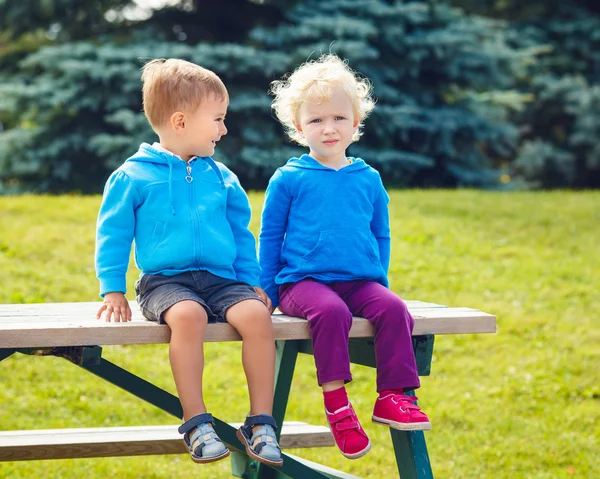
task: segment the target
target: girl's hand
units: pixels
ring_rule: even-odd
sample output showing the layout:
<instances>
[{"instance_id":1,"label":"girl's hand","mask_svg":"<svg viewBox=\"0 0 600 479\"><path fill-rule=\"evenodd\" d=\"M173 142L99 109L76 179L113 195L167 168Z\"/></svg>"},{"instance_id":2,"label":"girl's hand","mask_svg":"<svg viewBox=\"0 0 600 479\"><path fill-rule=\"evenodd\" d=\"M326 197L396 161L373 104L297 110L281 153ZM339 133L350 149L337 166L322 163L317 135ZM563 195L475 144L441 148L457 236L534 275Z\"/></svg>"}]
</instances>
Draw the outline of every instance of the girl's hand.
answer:
<instances>
[{"instance_id":1,"label":"girl's hand","mask_svg":"<svg viewBox=\"0 0 600 479\"><path fill-rule=\"evenodd\" d=\"M105 294L103 304L96 314L97 319L103 319L107 322L111 322L112 317L114 316L114 322L127 322L132 320L132 313L128 302L124 294L120 292L113 292Z\"/></svg>"},{"instance_id":2,"label":"girl's hand","mask_svg":"<svg viewBox=\"0 0 600 479\"><path fill-rule=\"evenodd\" d=\"M272 303L270 299L266 293L262 288L255 286L253 288L255 292L259 295L260 299L265 303L271 314L274 310L273 306L272 308Z\"/></svg>"}]
</instances>

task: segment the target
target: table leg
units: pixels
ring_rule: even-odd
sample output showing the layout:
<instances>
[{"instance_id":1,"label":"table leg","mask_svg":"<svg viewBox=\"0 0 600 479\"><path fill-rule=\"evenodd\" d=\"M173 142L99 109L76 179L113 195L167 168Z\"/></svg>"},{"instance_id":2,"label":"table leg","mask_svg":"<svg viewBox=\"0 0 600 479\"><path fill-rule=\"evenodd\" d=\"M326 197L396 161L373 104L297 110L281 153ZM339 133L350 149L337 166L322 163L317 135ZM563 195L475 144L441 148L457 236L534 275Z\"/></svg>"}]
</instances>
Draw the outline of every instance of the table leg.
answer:
<instances>
[{"instance_id":1,"label":"table leg","mask_svg":"<svg viewBox=\"0 0 600 479\"><path fill-rule=\"evenodd\" d=\"M10 349L0 349L0 361L1 361L11 356L15 351L16 350Z\"/></svg>"},{"instance_id":2,"label":"table leg","mask_svg":"<svg viewBox=\"0 0 600 479\"><path fill-rule=\"evenodd\" d=\"M433 477L425 440L423 431L402 431L390 429L391 436L394 448L399 473L401 479L432 479Z\"/></svg>"}]
</instances>

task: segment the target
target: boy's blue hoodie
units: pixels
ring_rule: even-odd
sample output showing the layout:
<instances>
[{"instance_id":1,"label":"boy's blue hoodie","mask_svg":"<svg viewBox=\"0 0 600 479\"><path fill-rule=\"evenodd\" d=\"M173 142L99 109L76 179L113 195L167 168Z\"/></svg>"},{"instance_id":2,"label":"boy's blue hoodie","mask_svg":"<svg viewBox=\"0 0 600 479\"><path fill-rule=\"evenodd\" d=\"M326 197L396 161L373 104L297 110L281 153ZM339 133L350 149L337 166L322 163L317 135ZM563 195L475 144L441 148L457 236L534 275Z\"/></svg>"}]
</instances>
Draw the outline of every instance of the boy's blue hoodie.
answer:
<instances>
[{"instance_id":1,"label":"boy's blue hoodie","mask_svg":"<svg viewBox=\"0 0 600 479\"><path fill-rule=\"evenodd\" d=\"M258 285L260 269L256 255L256 241L248 227L251 211L248 199L236 176L222 164L209 157L196 157L187 162L174 155L143 143L136 154L131 157L112 174L106 184L97 224L96 251L96 270L100 283L100 296L110 292L126 292L126 276L132 240L135 246L135 261L142 274L160 274L170 276L188 271L205 270L222 277L244 281L252 285Z\"/></svg>"},{"instance_id":2,"label":"boy's blue hoodie","mask_svg":"<svg viewBox=\"0 0 600 479\"><path fill-rule=\"evenodd\" d=\"M276 307L279 303L278 287L282 284L309 278L325 283L363 279L376 281L388 287L387 273L390 259L390 236L388 206L389 198L383 186L379 173L359 158L352 159L352 163L337 171L321 164L307 154L298 158L292 158L272 176L266 192L259 243L259 259L261 267L261 285Z\"/></svg>"}]
</instances>

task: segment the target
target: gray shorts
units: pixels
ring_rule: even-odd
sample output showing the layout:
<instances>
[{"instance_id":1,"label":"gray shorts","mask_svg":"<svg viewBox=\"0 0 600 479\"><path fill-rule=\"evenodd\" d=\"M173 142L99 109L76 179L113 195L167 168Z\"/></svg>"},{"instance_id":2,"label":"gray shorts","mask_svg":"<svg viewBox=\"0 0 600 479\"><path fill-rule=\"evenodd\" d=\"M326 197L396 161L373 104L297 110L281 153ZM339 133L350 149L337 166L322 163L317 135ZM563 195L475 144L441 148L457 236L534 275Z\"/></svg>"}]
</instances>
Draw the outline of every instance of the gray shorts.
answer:
<instances>
[{"instance_id":1,"label":"gray shorts","mask_svg":"<svg viewBox=\"0 0 600 479\"><path fill-rule=\"evenodd\" d=\"M209 322L226 322L225 314L230 307L242 301L250 299L262 301L258 295L250 285L244 282L220 277L206 271L191 271L172 276L144 274L135 284L137 301L144 316L150 320L164 323L163 313L176 303L187 300L195 301L204 307L207 313Z\"/></svg>"}]
</instances>

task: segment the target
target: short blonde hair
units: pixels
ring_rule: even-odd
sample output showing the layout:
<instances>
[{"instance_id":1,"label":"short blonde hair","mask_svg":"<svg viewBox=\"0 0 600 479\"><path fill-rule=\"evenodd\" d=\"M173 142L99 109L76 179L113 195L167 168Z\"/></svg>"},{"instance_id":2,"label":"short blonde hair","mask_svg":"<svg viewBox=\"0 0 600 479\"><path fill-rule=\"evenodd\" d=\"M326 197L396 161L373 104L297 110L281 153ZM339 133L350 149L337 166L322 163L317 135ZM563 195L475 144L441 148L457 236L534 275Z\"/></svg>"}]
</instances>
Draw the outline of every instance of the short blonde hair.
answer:
<instances>
[{"instance_id":1,"label":"short blonde hair","mask_svg":"<svg viewBox=\"0 0 600 479\"><path fill-rule=\"evenodd\" d=\"M352 102L354 117L360 119L358 128L352 140L357 141L362 134L363 122L376 105L372 97L372 86L369 80L358 76L347 64L334 54L326 54L316 60L304 63L293 72L289 77L271 83L271 93L275 96L272 107L277 117L284 127L289 138L300 145L307 146L305 139L295 126L299 123L298 113L302 103L309 101L319 104L330 101L333 91L337 88L341 88Z\"/></svg>"},{"instance_id":2,"label":"short blonde hair","mask_svg":"<svg viewBox=\"0 0 600 479\"><path fill-rule=\"evenodd\" d=\"M166 124L173 113L179 111L191 113L195 112L203 101L213 96L218 99L228 100L228 93L221 79L213 72L193 63L179 59L155 59L145 64L142 69L142 80L143 104L144 112L150 124L154 130Z\"/></svg>"}]
</instances>

